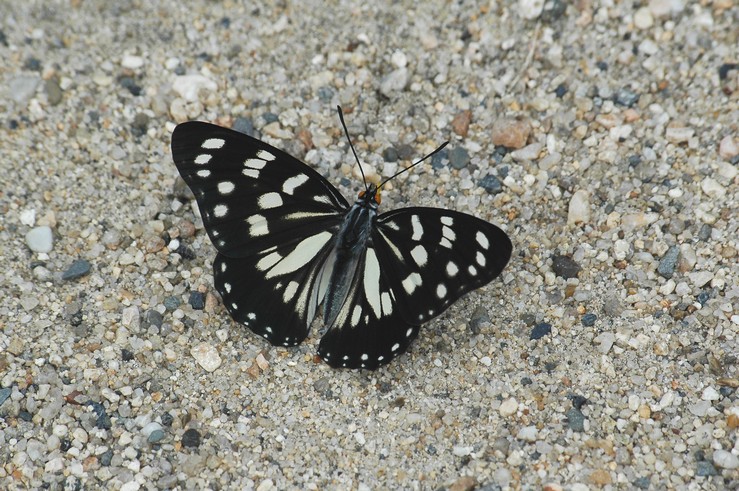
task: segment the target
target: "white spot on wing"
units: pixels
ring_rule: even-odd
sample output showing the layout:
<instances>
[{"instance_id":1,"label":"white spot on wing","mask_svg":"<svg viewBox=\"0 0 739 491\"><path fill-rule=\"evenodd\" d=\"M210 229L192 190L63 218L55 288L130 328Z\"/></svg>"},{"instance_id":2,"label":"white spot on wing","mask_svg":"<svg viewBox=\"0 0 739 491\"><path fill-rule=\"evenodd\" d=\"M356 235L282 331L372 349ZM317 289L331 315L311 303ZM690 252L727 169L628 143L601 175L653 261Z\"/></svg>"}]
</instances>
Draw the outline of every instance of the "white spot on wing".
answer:
<instances>
[{"instance_id":1,"label":"white spot on wing","mask_svg":"<svg viewBox=\"0 0 739 491\"><path fill-rule=\"evenodd\" d=\"M242 172L243 175L247 177L255 178L255 179L259 177L259 173L260 174L258 170L250 169L244 169Z\"/></svg>"},{"instance_id":2,"label":"white spot on wing","mask_svg":"<svg viewBox=\"0 0 739 491\"><path fill-rule=\"evenodd\" d=\"M223 181L218 184L218 191L222 194L230 194L235 188L233 182L227 181Z\"/></svg>"},{"instance_id":3,"label":"white spot on wing","mask_svg":"<svg viewBox=\"0 0 739 491\"><path fill-rule=\"evenodd\" d=\"M309 179L307 175L303 174L299 174L289 178L283 183L282 190L285 193L291 195L294 193L295 189L304 183Z\"/></svg>"},{"instance_id":4,"label":"white spot on wing","mask_svg":"<svg viewBox=\"0 0 739 491\"><path fill-rule=\"evenodd\" d=\"M331 238L332 234L328 231L324 231L307 238L303 240L295 247L293 251L289 254L277 265L269 271L265 278L269 279L276 276L293 272L299 269L315 258L316 255Z\"/></svg>"},{"instance_id":5,"label":"white spot on wing","mask_svg":"<svg viewBox=\"0 0 739 491\"><path fill-rule=\"evenodd\" d=\"M411 220L412 227L413 231L412 240L418 241L422 238L423 234L423 228L417 215L412 215Z\"/></svg>"},{"instance_id":6,"label":"white spot on wing","mask_svg":"<svg viewBox=\"0 0 739 491\"><path fill-rule=\"evenodd\" d=\"M327 216L336 215L336 212L295 212L284 216L284 219L290 220L297 219L301 219L313 217Z\"/></svg>"},{"instance_id":7,"label":"white spot on wing","mask_svg":"<svg viewBox=\"0 0 739 491\"><path fill-rule=\"evenodd\" d=\"M414 272L410 274L407 278L402 281L402 285L408 294L412 294L418 286L422 285L422 280L419 274Z\"/></svg>"},{"instance_id":8,"label":"white spot on wing","mask_svg":"<svg viewBox=\"0 0 739 491\"><path fill-rule=\"evenodd\" d=\"M408 328L408 330L406 332L406 337L410 337L411 336L413 332L413 328Z\"/></svg>"},{"instance_id":9,"label":"white spot on wing","mask_svg":"<svg viewBox=\"0 0 739 491\"><path fill-rule=\"evenodd\" d=\"M227 268L227 266L225 262L224 262L222 263L221 264L221 272L225 272Z\"/></svg>"},{"instance_id":10,"label":"white spot on wing","mask_svg":"<svg viewBox=\"0 0 739 491\"><path fill-rule=\"evenodd\" d=\"M326 204L330 205L334 205L330 198L326 195L317 195L313 197L313 200L317 202Z\"/></svg>"},{"instance_id":11,"label":"white spot on wing","mask_svg":"<svg viewBox=\"0 0 739 491\"><path fill-rule=\"evenodd\" d=\"M283 298L284 302L287 303L292 299L297 291L299 284L294 281L290 281L284 291Z\"/></svg>"},{"instance_id":12,"label":"white spot on wing","mask_svg":"<svg viewBox=\"0 0 739 491\"><path fill-rule=\"evenodd\" d=\"M210 170L200 170L196 172L197 176L202 178L206 178L210 176L211 172Z\"/></svg>"},{"instance_id":13,"label":"white spot on wing","mask_svg":"<svg viewBox=\"0 0 739 491\"><path fill-rule=\"evenodd\" d=\"M255 159L251 158L245 160L244 163L245 166L253 169L260 170L266 165L265 161L261 159Z\"/></svg>"},{"instance_id":14,"label":"white spot on wing","mask_svg":"<svg viewBox=\"0 0 739 491\"><path fill-rule=\"evenodd\" d=\"M282 257L278 252L272 252L259 260L256 265L257 269L261 271L264 271L270 268L280 261Z\"/></svg>"},{"instance_id":15,"label":"white spot on wing","mask_svg":"<svg viewBox=\"0 0 739 491\"><path fill-rule=\"evenodd\" d=\"M411 250L411 255L416 263L419 267L423 267L427 263L428 257L427 250L420 244L415 247Z\"/></svg>"},{"instance_id":16,"label":"white spot on wing","mask_svg":"<svg viewBox=\"0 0 739 491\"><path fill-rule=\"evenodd\" d=\"M358 324L361 317L362 311L362 309L360 305L355 305L355 306L352 312L351 321L351 326L355 328Z\"/></svg>"},{"instance_id":17,"label":"white spot on wing","mask_svg":"<svg viewBox=\"0 0 739 491\"><path fill-rule=\"evenodd\" d=\"M436 292L437 296L441 299L445 297L447 293L447 289L445 285L440 283L437 287Z\"/></svg>"},{"instance_id":18,"label":"white spot on wing","mask_svg":"<svg viewBox=\"0 0 739 491\"><path fill-rule=\"evenodd\" d=\"M470 275L475 276L477 275L477 271L475 267L472 265L471 264L468 268L468 271Z\"/></svg>"},{"instance_id":19,"label":"white spot on wing","mask_svg":"<svg viewBox=\"0 0 739 491\"><path fill-rule=\"evenodd\" d=\"M453 277L458 273L458 268L456 264L454 262L450 261L447 265L446 267L446 271L448 276Z\"/></svg>"},{"instance_id":20,"label":"white spot on wing","mask_svg":"<svg viewBox=\"0 0 739 491\"><path fill-rule=\"evenodd\" d=\"M384 222L385 225L391 229L396 231L400 230L400 228L395 222L389 221L388 222Z\"/></svg>"},{"instance_id":21,"label":"white spot on wing","mask_svg":"<svg viewBox=\"0 0 739 491\"><path fill-rule=\"evenodd\" d=\"M447 238L443 237L442 238L440 241L440 245L449 249L453 248L452 247L452 244Z\"/></svg>"},{"instance_id":22,"label":"white spot on wing","mask_svg":"<svg viewBox=\"0 0 739 491\"><path fill-rule=\"evenodd\" d=\"M442 234L443 236L451 241L455 241L456 235L452 229L447 226L443 226L442 230Z\"/></svg>"},{"instance_id":23,"label":"white spot on wing","mask_svg":"<svg viewBox=\"0 0 739 491\"><path fill-rule=\"evenodd\" d=\"M279 193L275 192L271 192L263 195L259 198L258 202L258 206L262 209L269 209L276 208L282 206L283 202L282 198Z\"/></svg>"},{"instance_id":24,"label":"white spot on wing","mask_svg":"<svg viewBox=\"0 0 739 491\"><path fill-rule=\"evenodd\" d=\"M246 219L247 223L250 225L249 234L253 237L265 235L269 232L268 227L267 220L261 215L256 214Z\"/></svg>"},{"instance_id":25,"label":"white spot on wing","mask_svg":"<svg viewBox=\"0 0 739 491\"><path fill-rule=\"evenodd\" d=\"M224 283L224 288L228 294L229 293L230 293L232 289L232 287L230 283Z\"/></svg>"},{"instance_id":26,"label":"white spot on wing","mask_svg":"<svg viewBox=\"0 0 739 491\"><path fill-rule=\"evenodd\" d=\"M390 240L381 229L379 231L386 243L394 254L401 262L403 261L403 257L400 251Z\"/></svg>"},{"instance_id":27,"label":"white spot on wing","mask_svg":"<svg viewBox=\"0 0 739 491\"><path fill-rule=\"evenodd\" d=\"M400 347L399 343L396 343L392 346L391 351L397 351Z\"/></svg>"},{"instance_id":28,"label":"white spot on wing","mask_svg":"<svg viewBox=\"0 0 739 491\"><path fill-rule=\"evenodd\" d=\"M206 140L202 143L201 147L207 149L219 149L223 147L225 143L225 140L218 138L211 138Z\"/></svg>"},{"instance_id":29,"label":"white spot on wing","mask_svg":"<svg viewBox=\"0 0 739 491\"><path fill-rule=\"evenodd\" d=\"M479 231L476 234L476 240L481 247L486 250L489 248L489 241L486 235Z\"/></svg>"},{"instance_id":30,"label":"white spot on wing","mask_svg":"<svg viewBox=\"0 0 739 491\"><path fill-rule=\"evenodd\" d=\"M253 312L248 314L247 313L247 317L251 320L257 319L256 318L255 312L254 314Z\"/></svg>"},{"instance_id":31,"label":"white spot on wing","mask_svg":"<svg viewBox=\"0 0 739 491\"><path fill-rule=\"evenodd\" d=\"M476 255L476 260L478 264L482 267L484 267L486 263L486 259L484 255L480 252L478 251Z\"/></svg>"},{"instance_id":32,"label":"white spot on wing","mask_svg":"<svg viewBox=\"0 0 739 491\"><path fill-rule=\"evenodd\" d=\"M214 207L214 208L213 212L215 216L215 217L220 218L224 217L228 212L228 207L223 204L219 204Z\"/></svg>"},{"instance_id":33,"label":"white spot on wing","mask_svg":"<svg viewBox=\"0 0 739 491\"><path fill-rule=\"evenodd\" d=\"M261 151L257 152L257 156L258 158L266 161L270 161L275 160L275 156L271 153L265 150L259 150Z\"/></svg>"},{"instance_id":34,"label":"white spot on wing","mask_svg":"<svg viewBox=\"0 0 739 491\"><path fill-rule=\"evenodd\" d=\"M391 314L393 309L392 306L392 300L390 296L387 292L383 292L381 295L382 310L384 314L386 316Z\"/></svg>"},{"instance_id":35,"label":"white spot on wing","mask_svg":"<svg viewBox=\"0 0 739 491\"><path fill-rule=\"evenodd\" d=\"M448 216L442 216L440 220L443 225L447 225L449 226L453 225L453 218Z\"/></svg>"},{"instance_id":36,"label":"white spot on wing","mask_svg":"<svg viewBox=\"0 0 739 491\"><path fill-rule=\"evenodd\" d=\"M380 266L377 257L373 248L368 248L366 254L363 284L367 300L374 313L377 318L381 317L380 275Z\"/></svg>"},{"instance_id":37,"label":"white spot on wing","mask_svg":"<svg viewBox=\"0 0 739 491\"><path fill-rule=\"evenodd\" d=\"M202 165L206 164L211 160L212 156L213 155L207 154L200 154L194 159L194 163L198 165Z\"/></svg>"},{"instance_id":38,"label":"white spot on wing","mask_svg":"<svg viewBox=\"0 0 739 491\"><path fill-rule=\"evenodd\" d=\"M366 360L364 361L368 360L369 356L369 355L365 353L361 355L361 360Z\"/></svg>"}]
</instances>

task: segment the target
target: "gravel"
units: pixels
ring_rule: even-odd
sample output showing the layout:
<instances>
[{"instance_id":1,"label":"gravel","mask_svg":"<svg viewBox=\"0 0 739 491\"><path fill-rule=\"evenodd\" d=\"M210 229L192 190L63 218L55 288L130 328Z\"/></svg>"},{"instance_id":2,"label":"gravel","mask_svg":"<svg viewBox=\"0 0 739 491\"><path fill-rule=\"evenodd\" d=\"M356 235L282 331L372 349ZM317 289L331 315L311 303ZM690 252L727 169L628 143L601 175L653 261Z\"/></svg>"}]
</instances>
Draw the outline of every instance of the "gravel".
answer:
<instances>
[{"instance_id":1,"label":"gravel","mask_svg":"<svg viewBox=\"0 0 739 491\"><path fill-rule=\"evenodd\" d=\"M736 489L739 485L739 386L738 153L739 76L735 2L655 0L644 2L497 2L493 8L474 2L348 2L326 9L322 2L245 4L238 2L52 2L4 2L0 31L0 149L0 488L59 489ZM272 347L231 321L213 287L213 247L171 160L169 141L175 124L192 119L211 121L257 136L304 159L352 200L361 186L334 108L341 103L360 158L374 178L399 169L449 140L449 148L385 186L382 211L401 206L436 206L474 214L504 227L515 245L511 262L498 280L468 295L423 328L408 352L377 372L336 371L315 359L319 325L298 348ZM528 335L544 323L550 333L533 342ZM62 280L77 260L87 273Z\"/></svg>"}]
</instances>

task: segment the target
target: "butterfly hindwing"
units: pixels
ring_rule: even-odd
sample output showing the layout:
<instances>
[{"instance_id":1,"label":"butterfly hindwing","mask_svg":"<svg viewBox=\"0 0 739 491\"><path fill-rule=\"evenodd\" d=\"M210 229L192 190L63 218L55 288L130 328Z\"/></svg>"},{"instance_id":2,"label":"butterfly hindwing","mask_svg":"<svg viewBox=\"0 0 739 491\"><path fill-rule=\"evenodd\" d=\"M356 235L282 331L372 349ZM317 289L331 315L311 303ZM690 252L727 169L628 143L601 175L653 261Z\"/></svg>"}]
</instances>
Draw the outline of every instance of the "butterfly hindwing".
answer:
<instances>
[{"instance_id":1,"label":"butterfly hindwing","mask_svg":"<svg viewBox=\"0 0 739 491\"><path fill-rule=\"evenodd\" d=\"M420 323L405 321L397 307L395 295L374 247L368 247L357 266L346 301L342 307L334 323L321 338L318 350L318 354L333 367L374 369L386 364L405 351L418 334Z\"/></svg>"},{"instance_id":2,"label":"butterfly hindwing","mask_svg":"<svg viewBox=\"0 0 739 491\"><path fill-rule=\"evenodd\" d=\"M512 245L507 235L496 226L470 215L454 211L434 208L410 207L387 212L378 217L373 235L373 242L381 262L383 272L395 294L397 308L406 322L421 324L437 316L463 295L490 282L500 274L511 256Z\"/></svg>"},{"instance_id":3,"label":"butterfly hindwing","mask_svg":"<svg viewBox=\"0 0 739 491\"><path fill-rule=\"evenodd\" d=\"M313 231L330 228L338 222L348 208L348 204L335 187L313 169L287 154L263 142L236 131L203 122L187 122L176 126L172 139L173 158L181 175L195 195L205 227L214 245L220 253L230 257L248 257L276 245L287 243L297 237L310 235Z\"/></svg>"}]
</instances>

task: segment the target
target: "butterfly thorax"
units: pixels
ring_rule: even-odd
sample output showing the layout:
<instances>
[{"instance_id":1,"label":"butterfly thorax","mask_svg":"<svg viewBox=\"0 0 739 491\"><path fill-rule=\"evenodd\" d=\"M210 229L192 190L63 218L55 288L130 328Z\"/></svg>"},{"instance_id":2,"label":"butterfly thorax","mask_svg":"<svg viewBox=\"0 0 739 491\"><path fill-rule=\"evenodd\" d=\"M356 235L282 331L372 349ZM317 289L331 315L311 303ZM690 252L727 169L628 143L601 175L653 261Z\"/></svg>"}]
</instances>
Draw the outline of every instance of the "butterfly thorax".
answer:
<instances>
[{"instance_id":1,"label":"butterfly thorax","mask_svg":"<svg viewBox=\"0 0 739 491\"><path fill-rule=\"evenodd\" d=\"M355 203L346 214L336 237L335 245L332 254L333 264L331 268L330 279L327 287L324 306L324 322L326 326L331 326L335 320L351 289L352 279L356 277L356 273L364 253L371 242L371 233L377 214L378 204L376 200L377 191L375 185L370 185L366 192L362 193Z\"/></svg>"}]
</instances>

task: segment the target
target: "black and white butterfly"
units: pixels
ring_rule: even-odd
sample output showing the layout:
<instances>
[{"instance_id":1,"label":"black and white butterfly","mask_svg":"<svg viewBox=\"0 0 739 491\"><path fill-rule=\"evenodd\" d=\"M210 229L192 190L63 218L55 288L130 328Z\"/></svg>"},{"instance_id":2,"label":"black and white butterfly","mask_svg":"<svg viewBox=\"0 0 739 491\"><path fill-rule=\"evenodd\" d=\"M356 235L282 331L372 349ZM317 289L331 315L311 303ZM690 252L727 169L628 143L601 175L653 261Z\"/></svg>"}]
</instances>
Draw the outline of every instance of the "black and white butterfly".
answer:
<instances>
[{"instance_id":1,"label":"black and white butterfly","mask_svg":"<svg viewBox=\"0 0 739 491\"><path fill-rule=\"evenodd\" d=\"M215 285L232 317L275 345L292 346L304 341L321 304L325 329L317 353L332 367L377 369L405 351L418 333L421 324L439 315L464 294L488 283L500 274L510 258L513 244L500 228L467 214L449 210L420 207L401 208L378 215L379 187L368 184L351 206L334 186L309 166L266 143L236 131L195 120L177 125L172 136L172 156L181 176L194 192L207 232L217 251L214 266Z\"/></svg>"}]
</instances>

